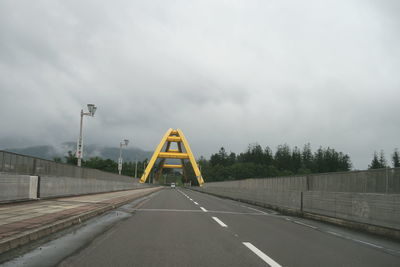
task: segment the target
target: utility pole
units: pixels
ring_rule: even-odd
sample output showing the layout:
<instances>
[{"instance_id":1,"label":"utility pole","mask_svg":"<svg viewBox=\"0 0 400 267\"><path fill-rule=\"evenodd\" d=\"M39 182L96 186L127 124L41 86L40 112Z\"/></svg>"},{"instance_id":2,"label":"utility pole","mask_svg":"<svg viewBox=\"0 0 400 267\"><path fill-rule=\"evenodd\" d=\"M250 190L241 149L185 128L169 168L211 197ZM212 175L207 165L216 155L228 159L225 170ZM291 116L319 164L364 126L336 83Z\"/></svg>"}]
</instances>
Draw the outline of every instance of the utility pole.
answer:
<instances>
[{"instance_id":1,"label":"utility pole","mask_svg":"<svg viewBox=\"0 0 400 267\"><path fill-rule=\"evenodd\" d=\"M84 112L82 108L81 110L80 117L80 127L79 138L77 144L77 150L76 154L77 160L77 166L81 168L81 164L83 155L83 116L87 115L88 116L94 117L95 111L96 113L97 107L93 104L87 104L88 110L90 112Z\"/></svg>"},{"instance_id":2,"label":"utility pole","mask_svg":"<svg viewBox=\"0 0 400 267\"><path fill-rule=\"evenodd\" d=\"M135 162L135 178L137 178L137 159Z\"/></svg>"},{"instance_id":3,"label":"utility pole","mask_svg":"<svg viewBox=\"0 0 400 267\"><path fill-rule=\"evenodd\" d=\"M122 167L122 148L123 146L127 146L129 142L129 140L125 139L124 140L120 142L120 149L119 153L118 166L119 175L121 175Z\"/></svg>"}]
</instances>

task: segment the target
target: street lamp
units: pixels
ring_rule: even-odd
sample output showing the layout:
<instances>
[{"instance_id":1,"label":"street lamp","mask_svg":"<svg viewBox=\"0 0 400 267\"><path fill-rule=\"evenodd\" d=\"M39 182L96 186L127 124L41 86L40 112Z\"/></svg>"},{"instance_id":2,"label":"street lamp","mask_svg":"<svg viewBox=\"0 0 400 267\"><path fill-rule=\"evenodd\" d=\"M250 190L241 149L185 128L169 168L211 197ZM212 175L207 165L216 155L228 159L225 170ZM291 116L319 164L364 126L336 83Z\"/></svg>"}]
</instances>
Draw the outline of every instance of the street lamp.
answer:
<instances>
[{"instance_id":1,"label":"street lamp","mask_svg":"<svg viewBox=\"0 0 400 267\"><path fill-rule=\"evenodd\" d=\"M120 142L120 150L118 162L118 167L119 175L121 175L122 167L122 148L123 146L127 146L129 142L129 140L125 139L124 140Z\"/></svg>"},{"instance_id":2,"label":"street lamp","mask_svg":"<svg viewBox=\"0 0 400 267\"><path fill-rule=\"evenodd\" d=\"M82 134L83 116L89 116L94 117L97 107L93 104L87 104L88 110L90 112L84 112L82 108L81 110L80 127L80 132L78 141L77 146L77 150L76 154L77 160L77 166L80 167L83 155L83 151L82 138L83 140Z\"/></svg>"}]
</instances>

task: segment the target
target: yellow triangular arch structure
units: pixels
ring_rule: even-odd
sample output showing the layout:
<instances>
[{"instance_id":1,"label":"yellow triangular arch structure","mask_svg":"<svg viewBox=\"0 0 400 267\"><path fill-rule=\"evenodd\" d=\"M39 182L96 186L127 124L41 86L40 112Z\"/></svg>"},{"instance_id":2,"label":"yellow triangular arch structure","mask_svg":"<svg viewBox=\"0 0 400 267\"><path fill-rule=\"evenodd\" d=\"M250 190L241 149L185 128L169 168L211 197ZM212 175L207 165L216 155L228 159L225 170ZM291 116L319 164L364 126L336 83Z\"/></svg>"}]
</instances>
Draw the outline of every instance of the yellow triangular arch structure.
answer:
<instances>
[{"instance_id":1,"label":"yellow triangular arch structure","mask_svg":"<svg viewBox=\"0 0 400 267\"><path fill-rule=\"evenodd\" d=\"M183 168L184 171L184 160L188 158L192 166L198 182L201 187L205 183L202 177L199 169L189 145L189 144L182 131L179 129L174 130L170 128L165 134L154 152L149 163L146 168L140 180L141 183L145 183L158 158L162 160L159 165L158 172L161 173L163 168ZM181 165L164 164L166 159L181 159ZM171 143L176 141L178 149L171 149ZM162 151L165 145L165 150L163 153ZM185 151L183 151L182 146L183 146Z\"/></svg>"}]
</instances>

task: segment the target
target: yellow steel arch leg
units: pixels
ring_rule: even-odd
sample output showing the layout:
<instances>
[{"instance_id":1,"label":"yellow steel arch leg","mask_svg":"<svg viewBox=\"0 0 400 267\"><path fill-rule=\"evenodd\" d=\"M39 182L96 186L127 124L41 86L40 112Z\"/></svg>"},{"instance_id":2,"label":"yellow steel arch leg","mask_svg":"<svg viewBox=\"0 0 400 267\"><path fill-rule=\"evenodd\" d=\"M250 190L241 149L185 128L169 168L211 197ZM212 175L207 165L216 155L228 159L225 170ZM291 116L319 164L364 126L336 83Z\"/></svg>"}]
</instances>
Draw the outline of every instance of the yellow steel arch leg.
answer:
<instances>
[{"instance_id":1,"label":"yellow steel arch leg","mask_svg":"<svg viewBox=\"0 0 400 267\"><path fill-rule=\"evenodd\" d=\"M184 167L185 166L184 161L185 159L189 159L199 184L201 186L205 183L202 177L188 142L185 137L183 133L180 129L175 130L169 129L165 134L154 152L149 163L146 168L140 180L141 183L145 183L151 171L154 166L157 159L160 158L161 160L158 167L157 179L161 173L164 167L169 168L183 168L183 174L187 182L187 174ZM178 165L165 164L165 159L180 159L182 164ZM179 149L170 149L171 142L176 142ZM165 144L166 144L165 152L161 152Z\"/></svg>"},{"instance_id":2,"label":"yellow steel arch leg","mask_svg":"<svg viewBox=\"0 0 400 267\"><path fill-rule=\"evenodd\" d=\"M182 141L184 147L189 157L189 160L193 168L197 179L200 186L201 186L204 184L204 180L201 175L201 173L196 162L192 152L190 148L189 144L186 139L183 133L180 129L177 129L177 131Z\"/></svg>"},{"instance_id":3,"label":"yellow steel arch leg","mask_svg":"<svg viewBox=\"0 0 400 267\"><path fill-rule=\"evenodd\" d=\"M153 154L150 161L145 170L140 180L140 183L145 183L150 173L150 172L154 165L158 157L158 156L162 149L167 139L170 135L173 130L170 127L161 140L159 144Z\"/></svg>"}]
</instances>

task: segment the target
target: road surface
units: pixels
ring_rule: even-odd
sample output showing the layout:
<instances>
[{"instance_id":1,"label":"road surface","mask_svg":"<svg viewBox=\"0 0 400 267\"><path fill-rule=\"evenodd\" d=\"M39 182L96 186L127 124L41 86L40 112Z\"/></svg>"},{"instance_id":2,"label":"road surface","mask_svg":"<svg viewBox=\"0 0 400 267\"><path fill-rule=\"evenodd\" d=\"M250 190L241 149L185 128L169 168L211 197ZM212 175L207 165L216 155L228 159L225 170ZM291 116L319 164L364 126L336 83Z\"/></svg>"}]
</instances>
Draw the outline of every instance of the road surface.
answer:
<instances>
[{"instance_id":1,"label":"road surface","mask_svg":"<svg viewBox=\"0 0 400 267\"><path fill-rule=\"evenodd\" d=\"M167 188L154 194L138 204L119 208L108 221L100 218L81 229L89 226L89 230L73 230L71 239L61 237L52 245L43 245L28 256L24 256L4 266L47 266L208 266L364 266L400 266L400 244L396 242L315 221L281 215L272 211L230 200L220 198L194 191L179 188L173 189ZM93 237L86 240L84 236L95 224L109 225ZM116 217L121 217L117 223L111 223ZM58 248L59 252L55 253L50 250Z\"/></svg>"},{"instance_id":2,"label":"road surface","mask_svg":"<svg viewBox=\"0 0 400 267\"><path fill-rule=\"evenodd\" d=\"M75 255L63 261L61 265L88 266L269 266L400 266L400 257L382 249L380 245L361 240L345 238L339 232L323 231L317 225L290 217L282 216L234 201L223 199L197 192L178 188L163 190L138 207L133 216L120 223Z\"/></svg>"}]
</instances>

